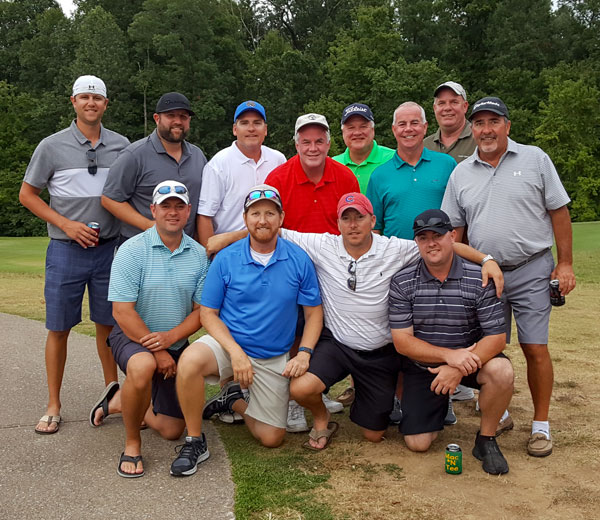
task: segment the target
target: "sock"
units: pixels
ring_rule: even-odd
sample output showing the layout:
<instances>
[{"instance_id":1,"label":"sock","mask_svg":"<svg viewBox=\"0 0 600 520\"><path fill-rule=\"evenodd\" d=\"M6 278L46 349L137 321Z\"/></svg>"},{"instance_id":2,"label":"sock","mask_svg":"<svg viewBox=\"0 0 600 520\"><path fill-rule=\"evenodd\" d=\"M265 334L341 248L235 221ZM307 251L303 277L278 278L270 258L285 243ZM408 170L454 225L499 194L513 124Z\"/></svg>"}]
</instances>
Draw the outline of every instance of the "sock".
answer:
<instances>
[{"instance_id":1,"label":"sock","mask_svg":"<svg viewBox=\"0 0 600 520\"><path fill-rule=\"evenodd\" d=\"M481 442L490 441L495 441L496 437L494 436L484 436L479 433L481 432L478 432L476 440L476 444Z\"/></svg>"},{"instance_id":2,"label":"sock","mask_svg":"<svg viewBox=\"0 0 600 520\"><path fill-rule=\"evenodd\" d=\"M549 422L547 421L533 421L532 424L532 434L537 433L541 433L545 435L547 439L550 439L550 431Z\"/></svg>"},{"instance_id":3,"label":"sock","mask_svg":"<svg viewBox=\"0 0 600 520\"><path fill-rule=\"evenodd\" d=\"M507 418L509 417L509 413L508 410L505 410L505 411L501 418L501 421L503 421Z\"/></svg>"},{"instance_id":4,"label":"sock","mask_svg":"<svg viewBox=\"0 0 600 520\"><path fill-rule=\"evenodd\" d=\"M186 442L202 441L202 436L186 436L185 438Z\"/></svg>"}]
</instances>

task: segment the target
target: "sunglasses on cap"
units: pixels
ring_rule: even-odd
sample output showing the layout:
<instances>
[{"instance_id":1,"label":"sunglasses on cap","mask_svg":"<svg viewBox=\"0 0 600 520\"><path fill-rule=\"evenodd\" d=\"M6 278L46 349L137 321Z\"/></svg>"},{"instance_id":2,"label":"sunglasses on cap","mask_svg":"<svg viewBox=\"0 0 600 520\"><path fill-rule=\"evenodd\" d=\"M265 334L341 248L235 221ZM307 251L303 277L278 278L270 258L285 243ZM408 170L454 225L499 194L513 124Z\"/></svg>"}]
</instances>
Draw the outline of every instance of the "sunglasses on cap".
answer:
<instances>
[{"instance_id":1,"label":"sunglasses on cap","mask_svg":"<svg viewBox=\"0 0 600 520\"><path fill-rule=\"evenodd\" d=\"M161 186L157 191L157 193L164 195L165 194L174 193L182 195L187 193L187 189L183 186L175 185L177 186L170 186L164 185L166 186Z\"/></svg>"},{"instance_id":2,"label":"sunglasses on cap","mask_svg":"<svg viewBox=\"0 0 600 520\"><path fill-rule=\"evenodd\" d=\"M432 227L438 225L438 224L449 225L449 223L444 221L444 219L437 217L432 217L426 222L420 219L415 221L413 228L416 229L418 226L418 228L425 227Z\"/></svg>"},{"instance_id":3,"label":"sunglasses on cap","mask_svg":"<svg viewBox=\"0 0 600 520\"><path fill-rule=\"evenodd\" d=\"M280 198L278 194L273 190L268 189L266 190L254 190L248 194L245 201L245 205L250 202L255 201L261 199L274 199L280 202Z\"/></svg>"}]
</instances>

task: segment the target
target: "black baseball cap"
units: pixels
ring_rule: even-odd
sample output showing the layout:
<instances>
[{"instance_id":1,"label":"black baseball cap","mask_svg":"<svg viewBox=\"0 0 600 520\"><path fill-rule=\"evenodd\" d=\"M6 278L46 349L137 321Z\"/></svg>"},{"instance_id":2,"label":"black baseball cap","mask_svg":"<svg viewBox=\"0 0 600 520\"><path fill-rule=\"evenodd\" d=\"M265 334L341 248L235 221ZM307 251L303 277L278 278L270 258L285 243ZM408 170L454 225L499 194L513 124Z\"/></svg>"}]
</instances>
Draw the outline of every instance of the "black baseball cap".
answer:
<instances>
[{"instance_id":1,"label":"black baseball cap","mask_svg":"<svg viewBox=\"0 0 600 520\"><path fill-rule=\"evenodd\" d=\"M157 113L162 113L173 110L186 110L190 115L195 116L195 113L192 111L190 103L185 95L175 92L163 94L157 103L155 111Z\"/></svg>"},{"instance_id":2,"label":"black baseball cap","mask_svg":"<svg viewBox=\"0 0 600 520\"><path fill-rule=\"evenodd\" d=\"M413 224L413 229L414 237L425 231L434 231L442 235L454 229L447 214L443 211L439 209L431 209L423 212L416 217Z\"/></svg>"},{"instance_id":3,"label":"black baseball cap","mask_svg":"<svg viewBox=\"0 0 600 520\"><path fill-rule=\"evenodd\" d=\"M509 115L508 109L504 103L500 98L494 97L484 97L476 102L473 106L471 113L468 119L471 121L474 115L480 112L485 111L489 111L505 117L508 119Z\"/></svg>"},{"instance_id":4,"label":"black baseball cap","mask_svg":"<svg viewBox=\"0 0 600 520\"><path fill-rule=\"evenodd\" d=\"M358 115L369 121L374 122L374 117L370 107L364 104L358 103L354 103L344 108L342 115L341 122L342 126L351 116Z\"/></svg>"}]
</instances>

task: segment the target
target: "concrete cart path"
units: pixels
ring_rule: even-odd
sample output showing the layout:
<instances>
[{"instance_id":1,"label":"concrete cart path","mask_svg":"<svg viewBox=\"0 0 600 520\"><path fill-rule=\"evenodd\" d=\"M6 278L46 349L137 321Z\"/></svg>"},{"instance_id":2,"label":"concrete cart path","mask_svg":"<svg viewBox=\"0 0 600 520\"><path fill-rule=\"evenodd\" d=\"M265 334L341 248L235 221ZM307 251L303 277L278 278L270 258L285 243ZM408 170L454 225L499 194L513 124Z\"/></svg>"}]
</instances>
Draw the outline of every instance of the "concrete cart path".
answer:
<instances>
[{"instance_id":1,"label":"concrete cart path","mask_svg":"<svg viewBox=\"0 0 600 520\"><path fill-rule=\"evenodd\" d=\"M200 465L196 475L185 478L174 478L169 475L169 467L175 455L174 447L181 442L165 441L150 429L142 432L145 477L135 479L124 479L116 474L117 462L124 445L124 430L120 415L109 417L101 428L92 428L88 421L89 411L104 387L94 339L71 332L62 393L62 422L58 433L51 435L37 435L34 429L47 404L44 356L46 331L42 323L0 313L0 448L3 466L0 470L0 517L13 520L41 518L62 519L196 519L233 519L233 486L229 462L222 444L213 426L207 422L205 430L211 457Z\"/></svg>"}]
</instances>

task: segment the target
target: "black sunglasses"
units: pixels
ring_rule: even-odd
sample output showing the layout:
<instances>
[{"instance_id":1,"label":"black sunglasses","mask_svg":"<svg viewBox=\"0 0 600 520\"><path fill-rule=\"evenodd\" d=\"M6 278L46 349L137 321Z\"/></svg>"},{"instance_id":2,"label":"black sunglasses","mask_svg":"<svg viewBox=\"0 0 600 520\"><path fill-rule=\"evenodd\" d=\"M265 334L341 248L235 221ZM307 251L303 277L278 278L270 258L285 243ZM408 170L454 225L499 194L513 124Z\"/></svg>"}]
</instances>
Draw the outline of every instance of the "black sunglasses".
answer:
<instances>
[{"instance_id":1,"label":"black sunglasses","mask_svg":"<svg viewBox=\"0 0 600 520\"><path fill-rule=\"evenodd\" d=\"M355 291L356 291L357 278L356 275L356 260L351 260L350 263L348 267L348 272L350 276L347 280L347 285L350 290Z\"/></svg>"},{"instance_id":2,"label":"black sunglasses","mask_svg":"<svg viewBox=\"0 0 600 520\"><path fill-rule=\"evenodd\" d=\"M444 219L437 217L432 217L426 222L420 219L415 221L413 228L422 227L430 227L435 226L441 223L445 225L449 224L450 223L444 221Z\"/></svg>"},{"instance_id":3,"label":"black sunglasses","mask_svg":"<svg viewBox=\"0 0 600 520\"><path fill-rule=\"evenodd\" d=\"M97 155L96 150L92 149L90 149L86 151L86 157L89 163L87 169L88 167L88 173L91 175L95 175L97 172L97 165L96 161Z\"/></svg>"}]
</instances>

